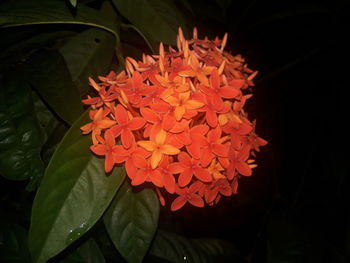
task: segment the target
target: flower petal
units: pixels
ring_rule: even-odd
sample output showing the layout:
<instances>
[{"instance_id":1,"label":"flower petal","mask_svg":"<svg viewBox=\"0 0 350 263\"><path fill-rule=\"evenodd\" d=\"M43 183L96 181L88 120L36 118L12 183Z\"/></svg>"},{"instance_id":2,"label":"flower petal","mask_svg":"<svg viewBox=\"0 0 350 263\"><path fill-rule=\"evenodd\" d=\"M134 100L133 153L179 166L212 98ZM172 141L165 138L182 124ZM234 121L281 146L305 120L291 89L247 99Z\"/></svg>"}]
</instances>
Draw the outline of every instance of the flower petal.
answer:
<instances>
[{"instance_id":1,"label":"flower petal","mask_svg":"<svg viewBox=\"0 0 350 263\"><path fill-rule=\"evenodd\" d=\"M162 129L160 129L155 138L155 143L158 145L163 145L166 139L167 133Z\"/></svg>"},{"instance_id":2,"label":"flower petal","mask_svg":"<svg viewBox=\"0 0 350 263\"><path fill-rule=\"evenodd\" d=\"M204 135L208 132L209 128L207 125L197 125L193 127L192 127L190 131L191 135L197 133L202 134L200 135Z\"/></svg>"},{"instance_id":3,"label":"flower petal","mask_svg":"<svg viewBox=\"0 0 350 263\"><path fill-rule=\"evenodd\" d=\"M168 130L172 129L177 122L176 121L175 117L170 114L166 114L163 116L162 127L163 129L168 131Z\"/></svg>"},{"instance_id":4,"label":"flower petal","mask_svg":"<svg viewBox=\"0 0 350 263\"><path fill-rule=\"evenodd\" d=\"M180 121L182 118L186 110L185 106L183 105L179 105L181 106L177 106L174 111L174 115L177 121Z\"/></svg>"},{"instance_id":5,"label":"flower petal","mask_svg":"<svg viewBox=\"0 0 350 263\"><path fill-rule=\"evenodd\" d=\"M179 153L180 151L179 149L169 144L165 145L164 144L161 148L161 152L164 154L171 155L175 155Z\"/></svg>"},{"instance_id":6,"label":"flower petal","mask_svg":"<svg viewBox=\"0 0 350 263\"><path fill-rule=\"evenodd\" d=\"M125 124L127 123L129 119L126 109L120 104L118 104L115 111L115 117L119 124Z\"/></svg>"},{"instance_id":7,"label":"flower petal","mask_svg":"<svg viewBox=\"0 0 350 263\"><path fill-rule=\"evenodd\" d=\"M193 206L200 207L204 207L204 202L202 198L198 195L196 194L192 194L190 198L189 197L188 202L192 204Z\"/></svg>"},{"instance_id":8,"label":"flower petal","mask_svg":"<svg viewBox=\"0 0 350 263\"><path fill-rule=\"evenodd\" d=\"M155 170L149 173L149 177L151 181L155 186L159 187L163 187L163 179L159 171Z\"/></svg>"},{"instance_id":9,"label":"flower petal","mask_svg":"<svg viewBox=\"0 0 350 263\"><path fill-rule=\"evenodd\" d=\"M129 121L129 122L127 126L130 130L138 130L142 128L145 124L146 122L143 118L137 117L136 117Z\"/></svg>"},{"instance_id":10,"label":"flower petal","mask_svg":"<svg viewBox=\"0 0 350 263\"><path fill-rule=\"evenodd\" d=\"M112 120L104 119L106 120L103 120L97 121L97 126L102 129L110 128L112 126L116 124L116 121Z\"/></svg>"},{"instance_id":11,"label":"flower petal","mask_svg":"<svg viewBox=\"0 0 350 263\"><path fill-rule=\"evenodd\" d=\"M171 194L173 194L175 191L175 179L173 175L169 174L163 174L163 183L166 190Z\"/></svg>"},{"instance_id":12,"label":"flower petal","mask_svg":"<svg viewBox=\"0 0 350 263\"><path fill-rule=\"evenodd\" d=\"M186 109L197 109L205 105L204 104L204 103L201 102L196 100L188 100L185 104Z\"/></svg>"},{"instance_id":13,"label":"flower petal","mask_svg":"<svg viewBox=\"0 0 350 263\"><path fill-rule=\"evenodd\" d=\"M148 164L146 160L143 156L137 154L133 154L131 158L131 159L133 163L137 168L141 168L146 169L148 168Z\"/></svg>"},{"instance_id":14,"label":"flower petal","mask_svg":"<svg viewBox=\"0 0 350 263\"><path fill-rule=\"evenodd\" d=\"M208 138L209 142L213 142L212 143L216 142L220 139L222 131L221 130L220 126L218 126L214 129L212 129L212 130L208 132Z\"/></svg>"},{"instance_id":15,"label":"flower petal","mask_svg":"<svg viewBox=\"0 0 350 263\"><path fill-rule=\"evenodd\" d=\"M139 185L145 182L147 178L148 175L146 171L142 169L139 169L136 173L135 177L132 179L131 184L135 186Z\"/></svg>"},{"instance_id":16,"label":"flower petal","mask_svg":"<svg viewBox=\"0 0 350 263\"><path fill-rule=\"evenodd\" d=\"M181 208L185 205L187 201L185 197L181 196L178 197L172 202L171 207L171 211L175 211L180 209Z\"/></svg>"},{"instance_id":17,"label":"flower petal","mask_svg":"<svg viewBox=\"0 0 350 263\"><path fill-rule=\"evenodd\" d=\"M217 116L215 112L211 110L208 110L206 113L206 119L208 124L212 127L216 127L218 123Z\"/></svg>"},{"instance_id":18,"label":"flower petal","mask_svg":"<svg viewBox=\"0 0 350 263\"><path fill-rule=\"evenodd\" d=\"M210 85L213 90L215 90L219 89L220 85L220 78L218 72L218 71L216 68L211 71L210 80Z\"/></svg>"},{"instance_id":19,"label":"flower petal","mask_svg":"<svg viewBox=\"0 0 350 263\"><path fill-rule=\"evenodd\" d=\"M111 171L114 165L114 160L113 156L111 152L110 152L106 154L105 159L105 170L108 174Z\"/></svg>"},{"instance_id":20,"label":"flower petal","mask_svg":"<svg viewBox=\"0 0 350 263\"><path fill-rule=\"evenodd\" d=\"M234 98L241 94L240 90L237 89L229 86L225 86L220 88L220 92L219 93L221 97L226 98Z\"/></svg>"},{"instance_id":21,"label":"flower petal","mask_svg":"<svg viewBox=\"0 0 350 263\"><path fill-rule=\"evenodd\" d=\"M149 108L141 108L140 111L142 116L149 122L154 124L155 123L159 122L160 120L159 115Z\"/></svg>"},{"instance_id":22,"label":"flower petal","mask_svg":"<svg viewBox=\"0 0 350 263\"><path fill-rule=\"evenodd\" d=\"M94 145L90 146L91 151L98 155L105 155L107 152L107 147L105 145L99 144L98 145Z\"/></svg>"},{"instance_id":23,"label":"flower petal","mask_svg":"<svg viewBox=\"0 0 350 263\"><path fill-rule=\"evenodd\" d=\"M148 151L154 151L156 148L156 144L152 141L138 141L137 144L144 148Z\"/></svg>"},{"instance_id":24,"label":"flower petal","mask_svg":"<svg viewBox=\"0 0 350 263\"><path fill-rule=\"evenodd\" d=\"M185 167L188 167L192 165L191 158L188 154L184 152L180 152L178 156L178 159L181 165Z\"/></svg>"},{"instance_id":25,"label":"flower petal","mask_svg":"<svg viewBox=\"0 0 350 263\"><path fill-rule=\"evenodd\" d=\"M130 148L133 143L134 143L135 139L134 135L133 134L128 128L124 128L121 133L121 141L124 147L126 148Z\"/></svg>"},{"instance_id":26,"label":"flower petal","mask_svg":"<svg viewBox=\"0 0 350 263\"><path fill-rule=\"evenodd\" d=\"M158 150L154 150L150 158L150 161L152 169L155 169L158 165L162 159L162 155L161 151Z\"/></svg>"},{"instance_id":27,"label":"flower petal","mask_svg":"<svg viewBox=\"0 0 350 263\"><path fill-rule=\"evenodd\" d=\"M194 170L194 174L197 178L203 182L211 182L213 178L212 177L208 171L209 170L200 167L196 167Z\"/></svg>"},{"instance_id":28,"label":"flower petal","mask_svg":"<svg viewBox=\"0 0 350 263\"><path fill-rule=\"evenodd\" d=\"M236 169L237 169L239 173L245 176L251 176L252 174L252 170L248 164L244 162L238 162L236 165Z\"/></svg>"},{"instance_id":29,"label":"flower petal","mask_svg":"<svg viewBox=\"0 0 350 263\"><path fill-rule=\"evenodd\" d=\"M218 156L223 157L227 157L228 155L228 149L225 145L219 144L212 144L211 147L213 153Z\"/></svg>"},{"instance_id":30,"label":"flower petal","mask_svg":"<svg viewBox=\"0 0 350 263\"><path fill-rule=\"evenodd\" d=\"M109 147L113 147L115 144L115 138L112 131L111 130L107 130L104 135L105 141L107 146L108 145Z\"/></svg>"},{"instance_id":31,"label":"flower petal","mask_svg":"<svg viewBox=\"0 0 350 263\"><path fill-rule=\"evenodd\" d=\"M237 89L241 89L245 83L245 80L243 79L232 79L229 83L230 86Z\"/></svg>"},{"instance_id":32,"label":"flower petal","mask_svg":"<svg viewBox=\"0 0 350 263\"><path fill-rule=\"evenodd\" d=\"M202 149L201 154L201 163L203 167L207 167L210 163L213 158L215 157L213 153L208 148L206 149Z\"/></svg>"},{"instance_id":33,"label":"flower petal","mask_svg":"<svg viewBox=\"0 0 350 263\"><path fill-rule=\"evenodd\" d=\"M220 95L215 93L211 95L210 100L212 104L216 111L220 111L224 106L223 100L222 100L221 96L218 96Z\"/></svg>"},{"instance_id":34,"label":"flower petal","mask_svg":"<svg viewBox=\"0 0 350 263\"><path fill-rule=\"evenodd\" d=\"M193 170L191 168L187 168L185 169L184 169L182 173L180 175L178 179L178 185L181 187L187 186L190 182L192 180L193 174Z\"/></svg>"},{"instance_id":35,"label":"flower petal","mask_svg":"<svg viewBox=\"0 0 350 263\"><path fill-rule=\"evenodd\" d=\"M184 167L178 162L174 162L170 164L169 163L168 168L167 166L169 172L173 174L177 174L181 173L184 169Z\"/></svg>"}]
</instances>

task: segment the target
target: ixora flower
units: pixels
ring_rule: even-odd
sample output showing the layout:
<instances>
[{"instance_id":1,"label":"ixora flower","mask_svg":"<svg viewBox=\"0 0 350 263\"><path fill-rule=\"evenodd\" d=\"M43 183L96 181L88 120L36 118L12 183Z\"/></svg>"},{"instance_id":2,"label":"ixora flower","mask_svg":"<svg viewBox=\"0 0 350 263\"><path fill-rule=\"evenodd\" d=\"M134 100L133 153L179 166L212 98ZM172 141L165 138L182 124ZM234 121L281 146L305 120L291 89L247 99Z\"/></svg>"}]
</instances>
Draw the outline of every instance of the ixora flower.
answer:
<instances>
[{"instance_id":1,"label":"ixora flower","mask_svg":"<svg viewBox=\"0 0 350 263\"><path fill-rule=\"evenodd\" d=\"M141 62L129 57L125 60L126 69L118 74L111 72L105 77L99 77L99 84L90 78L90 84L98 93L98 97L89 97L82 102L91 107L90 118L92 122L81 127L83 134L91 133L93 146L89 147L94 154L105 157L105 171L110 172L114 166L124 165L132 185L153 184L160 201L164 206L165 200L163 196L165 192L175 195L171 205L171 210L178 210L187 203L200 207L217 204L222 196L230 196L237 193L238 179L242 176L251 176L253 168L257 166L252 157L257 150L268 143L255 133L256 121L250 121L243 105L252 95L250 91L257 72L248 68L243 58L239 55L234 56L224 50L227 40L227 33L222 39L208 40L207 38L198 39L196 27L193 32L193 39L186 41L180 28L177 38L177 49L170 47L165 51L163 44L160 44L159 55L143 55Z\"/></svg>"}]
</instances>

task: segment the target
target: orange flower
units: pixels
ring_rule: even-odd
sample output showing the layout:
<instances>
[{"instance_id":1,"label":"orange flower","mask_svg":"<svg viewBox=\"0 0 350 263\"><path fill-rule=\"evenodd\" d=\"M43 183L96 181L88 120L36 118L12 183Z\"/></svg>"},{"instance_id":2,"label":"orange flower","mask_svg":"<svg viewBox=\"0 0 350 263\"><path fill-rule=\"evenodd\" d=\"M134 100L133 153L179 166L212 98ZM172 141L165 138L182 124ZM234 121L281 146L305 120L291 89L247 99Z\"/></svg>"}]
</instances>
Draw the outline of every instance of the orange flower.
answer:
<instances>
[{"instance_id":1,"label":"orange flower","mask_svg":"<svg viewBox=\"0 0 350 263\"><path fill-rule=\"evenodd\" d=\"M170 96L164 99L164 101L168 102L171 106L175 107L174 113L177 121L180 121L188 109L189 110L194 110L199 108L203 106L204 105L202 102L195 100L190 99L191 93L189 92L183 92L185 93L180 93L175 96Z\"/></svg>"},{"instance_id":2,"label":"orange flower","mask_svg":"<svg viewBox=\"0 0 350 263\"><path fill-rule=\"evenodd\" d=\"M118 124L116 125L111 129L114 134L115 138L121 135L121 141L124 147L126 148L130 148L130 147L135 140L134 136L132 132L132 131L137 130L138 130L144 126L145 122L145 120L139 117L136 117L132 119L131 120L126 110L122 105L118 104L115 110L115 117L118 122Z\"/></svg>"},{"instance_id":3,"label":"orange flower","mask_svg":"<svg viewBox=\"0 0 350 263\"><path fill-rule=\"evenodd\" d=\"M205 199L208 204L212 204L214 200L218 198L218 195L223 194L221 195L228 196L232 195L232 189L227 179L226 178L222 178L213 182L210 186L205 193Z\"/></svg>"},{"instance_id":4,"label":"orange flower","mask_svg":"<svg viewBox=\"0 0 350 263\"><path fill-rule=\"evenodd\" d=\"M165 144L166 140L166 133L165 131L161 129L156 136L154 140L155 141L139 141L136 143L148 151L152 152L150 159L151 166L154 170L156 168L162 159L163 154L168 155L174 155L179 154L180 150L169 144Z\"/></svg>"},{"instance_id":5,"label":"orange flower","mask_svg":"<svg viewBox=\"0 0 350 263\"><path fill-rule=\"evenodd\" d=\"M182 170L180 175L178 181L179 186L183 187L187 185L191 182L193 175L198 179L203 182L211 182L213 177L209 174L208 170L202 167L199 160L193 159L186 153L185 152L181 152L178 156L180 166L182 167Z\"/></svg>"},{"instance_id":6,"label":"orange flower","mask_svg":"<svg viewBox=\"0 0 350 263\"><path fill-rule=\"evenodd\" d=\"M119 146L115 144L115 138L113 134L110 130L107 130L105 134L105 143L103 144L92 145L90 148L95 154L100 155L104 155L105 157L105 171L109 173L112 169L114 165L114 157Z\"/></svg>"},{"instance_id":7,"label":"orange flower","mask_svg":"<svg viewBox=\"0 0 350 263\"><path fill-rule=\"evenodd\" d=\"M209 75L214 68L215 67L209 66L201 66L195 53L196 52L191 52L190 59L190 61L189 65L193 68L190 70L186 70L179 72L180 77L181 76L188 77L196 77L200 83L204 84L205 86L209 86L209 82L207 77L205 76Z\"/></svg>"},{"instance_id":8,"label":"orange flower","mask_svg":"<svg viewBox=\"0 0 350 263\"><path fill-rule=\"evenodd\" d=\"M200 86L201 90L208 96L211 102L217 111L219 111L223 108L224 104L222 97L223 98L229 98L231 99L236 97L240 95L240 90L230 86L221 86L220 83L220 79L219 74L217 69L213 69L211 73L210 80L210 89L205 86Z\"/></svg>"},{"instance_id":9,"label":"orange flower","mask_svg":"<svg viewBox=\"0 0 350 263\"><path fill-rule=\"evenodd\" d=\"M90 117L92 122L81 127L83 135L91 133L93 144L90 148L93 153L105 157L105 171L110 172L115 164L124 166L133 186L149 183L153 186L162 205L166 205L162 191L176 195L170 209L176 211L188 203L198 207L217 204L223 196L229 196L237 193L238 181L241 176L250 176L253 168L257 166L254 162L255 152L268 143L255 133L256 121L250 121L244 107L246 102L251 96L249 87L254 87L253 80L257 72L248 68L244 59L239 55L233 56L224 50L227 43L227 33L221 40L217 37L213 40L199 39L196 27L193 32L193 40L185 40L181 28L177 38L177 50L171 47L166 50L161 42L158 55L143 55L141 62L129 57L125 60L125 70L118 74L111 72L105 77L99 76L100 84L90 78L90 84L98 95L94 97L89 97L82 102L91 106ZM116 139L120 139L121 145L116 145Z\"/></svg>"},{"instance_id":10,"label":"orange flower","mask_svg":"<svg viewBox=\"0 0 350 263\"><path fill-rule=\"evenodd\" d=\"M201 185L198 182L193 184L188 188L177 188L176 193L180 195L172 202L171 206L171 210L174 211L178 210L181 208L188 202L195 206L199 207L203 207L204 205L203 199L197 193Z\"/></svg>"},{"instance_id":11,"label":"orange flower","mask_svg":"<svg viewBox=\"0 0 350 263\"><path fill-rule=\"evenodd\" d=\"M133 184L131 185L139 185L145 182L145 181L152 182L155 186L159 187L163 187L163 182L162 177L159 171L154 169L155 168L151 167L150 162L144 159L142 156L138 155L133 155L132 158L133 162L138 169L135 175L132 179L131 183Z\"/></svg>"},{"instance_id":12,"label":"orange flower","mask_svg":"<svg viewBox=\"0 0 350 263\"><path fill-rule=\"evenodd\" d=\"M98 140L97 138L101 133L102 129L106 129L112 127L112 126L117 123L113 120L108 119L106 116L110 112L109 109L102 110L104 109L102 108L98 109L100 110L94 111L90 111L89 116L90 114L90 119L94 120L90 123L85 125L80 128L81 129L83 134L88 134L92 131L92 140L94 145L98 144Z\"/></svg>"}]
</instances>

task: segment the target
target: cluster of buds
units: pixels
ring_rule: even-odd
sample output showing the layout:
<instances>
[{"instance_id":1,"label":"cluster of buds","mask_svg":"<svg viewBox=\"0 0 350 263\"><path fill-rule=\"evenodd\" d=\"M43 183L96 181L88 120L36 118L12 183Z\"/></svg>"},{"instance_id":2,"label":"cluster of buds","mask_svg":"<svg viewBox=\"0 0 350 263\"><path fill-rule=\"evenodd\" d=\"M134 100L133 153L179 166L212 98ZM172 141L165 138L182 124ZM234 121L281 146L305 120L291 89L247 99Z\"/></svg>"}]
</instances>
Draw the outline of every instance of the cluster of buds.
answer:
<instances>
[{"instance_id":1,"label":"cluster of buds","mask_svg":"<svg viewBox=\"0 0 350 263\"><path fill-rule=\"evenodd\" d=\"M124 165L132 185L136 186L147 182L153 184L162 205L166 204L163 191L177 195L170 206L172 211L178 210L187 203L200 207L216 204L222 196L228 196L237 193L239 176L250 176L254 167L254 152L267 143L255 134L255 121L249 121L247 113L243 109L245 103L253 94L248 94L254 78L257 72L249 69L240 55L234 56L224 50L227 40L227 34L221 39L198 39L197 30L193 30L193 39L186 41L180 28L177 40L177 50L171 47L166 52L161 42L158 55L143 55L141 62L129 57L125 60L125 70L118 74L111 72L105 77L99 77L99 84L90 78L90 84L98 93L97 97L89 97L82 102L91 106L90 115L92 122L81 127L83 134L92 134L92 142L91 151L97 155L105 157L105 172L110 172L115 165Z\"/></svg>"}]
</instances>

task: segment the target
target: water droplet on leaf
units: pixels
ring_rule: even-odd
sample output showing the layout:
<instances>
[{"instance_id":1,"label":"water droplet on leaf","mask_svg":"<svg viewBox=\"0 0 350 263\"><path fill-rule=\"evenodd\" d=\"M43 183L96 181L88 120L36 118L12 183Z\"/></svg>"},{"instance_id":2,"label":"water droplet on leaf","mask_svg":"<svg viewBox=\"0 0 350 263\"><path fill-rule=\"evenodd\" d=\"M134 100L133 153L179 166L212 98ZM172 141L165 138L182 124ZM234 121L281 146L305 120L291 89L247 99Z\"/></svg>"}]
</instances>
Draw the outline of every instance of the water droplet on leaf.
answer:
<instances>
[{"instance_id":1,"label":"water droplet on leaf","mask_svg":"<svg viewBox=\"0 0 350 263\"><path fill-rule=\"evenodd\" d=\"M66 244L70 244L76 240L87 231L88 227L88 226L85 221L84 223L80 224L80 226L73 230L69 230L69 233L66 240Z\"/></svg>"}]
</instances>

